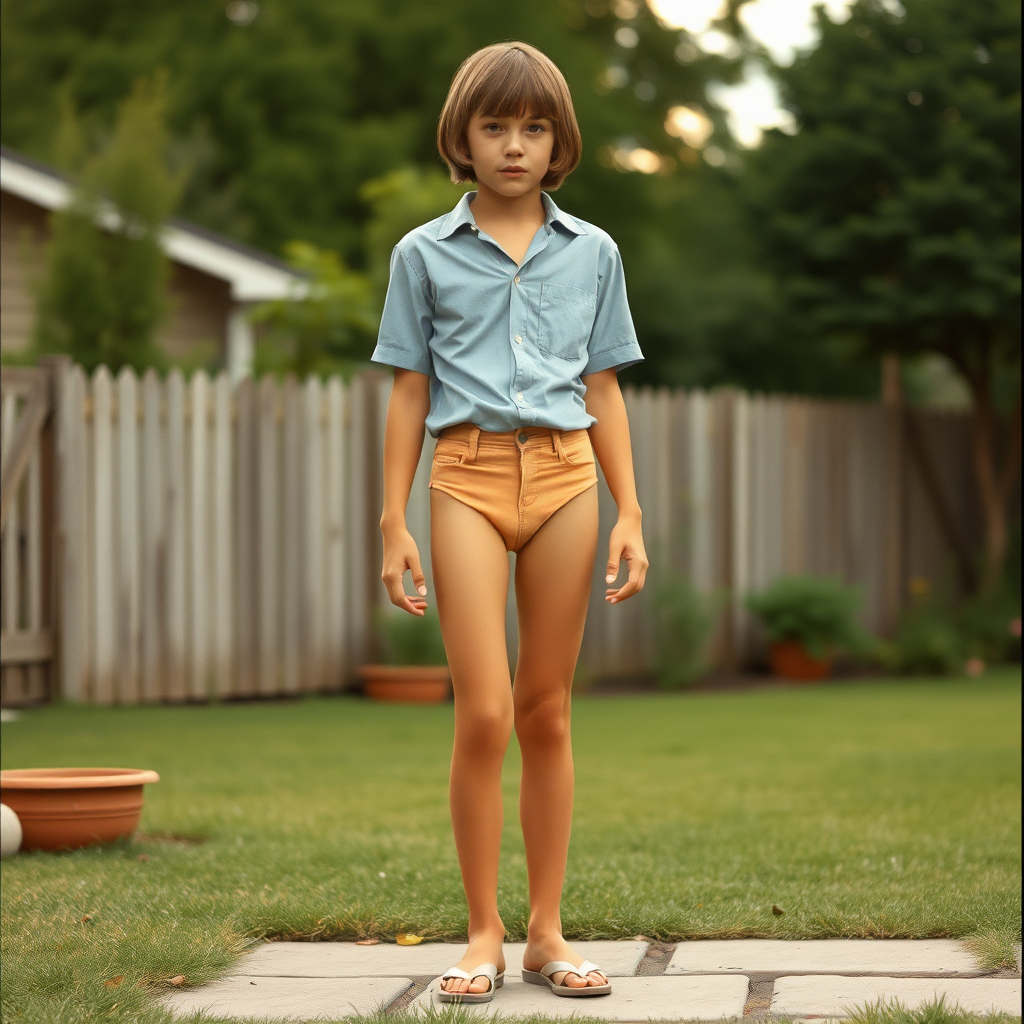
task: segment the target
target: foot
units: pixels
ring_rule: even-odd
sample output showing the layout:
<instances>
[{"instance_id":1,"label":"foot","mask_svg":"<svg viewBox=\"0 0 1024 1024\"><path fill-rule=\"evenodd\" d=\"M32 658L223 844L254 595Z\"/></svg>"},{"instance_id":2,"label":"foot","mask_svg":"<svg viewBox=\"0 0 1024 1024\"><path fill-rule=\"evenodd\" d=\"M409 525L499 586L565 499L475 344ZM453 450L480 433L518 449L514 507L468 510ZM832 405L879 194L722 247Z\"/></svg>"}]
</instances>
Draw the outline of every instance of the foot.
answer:
<instances>
[{"instance_id":1,"label":"foot","mask_svg":"<svg viewBox=\"0 0 1024 1024\"><path fill-rule=\"evenodd\" d=\"M471 975L481 964L488 963L496 965L500 974L506 968L502 948L505 930L475 933L471 938L465 955L455 966ZM460 978L443 979L440 983L442 990L453 993L482 993L488 991L491 981L487 976L481 975L468 981Z\"/></svg>"},{"instance_id":2,"label":"foot","mask_svg":"<svg viewBox=\"0 0 1024 1024\"><path fill-rule=\"evenodd\" d=\"M539 937L529 937L523 957L523 965L526 970L540 972L544 965L552 961L566 961L577 966L583 963L585 958L578 955L559 934ZM565 971L558 971L550 976L554 984L574 988L605 985L609 981L601 971L591 971L585 976Z\"/></svg>"}]
</instances>

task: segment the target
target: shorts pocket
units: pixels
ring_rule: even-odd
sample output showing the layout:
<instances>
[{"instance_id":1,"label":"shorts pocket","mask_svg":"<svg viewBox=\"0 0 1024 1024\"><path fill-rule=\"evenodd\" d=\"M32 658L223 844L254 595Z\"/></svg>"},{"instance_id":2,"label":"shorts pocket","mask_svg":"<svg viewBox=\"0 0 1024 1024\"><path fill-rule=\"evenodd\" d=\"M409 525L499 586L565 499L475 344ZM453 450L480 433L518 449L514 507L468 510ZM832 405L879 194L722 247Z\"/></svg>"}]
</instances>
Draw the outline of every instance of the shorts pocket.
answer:
<instances>
[{"instance_id":1,"label":"shorts pocket","mask_svg":"<svg viewBox=\"0 0 1024 1024\"><path fill-rule=\"evenodd\" d=\"M563 436L562 444L566 458L572 465L585 465L595 463L595 457L588 433L584 431L580 437L567 442Z\"/></svg>"},{"instance_id":2,"label":"shorts pocket","mask_svg":"<svg viewBox=\"0 0 1024 1024\"><path fill-rule=\"evenodd\" d=\"M452 465L461 463L465 454L468 450L468 444L454 439L439 439L436 443L432 461L438 465Z\"/></svg>"},{"instance_id":3,"label":"shorts pocket","mask_svg":"<svg viewBox=\"0 0 1024 1024\"><path fill-rule=\"evenodd\" d=\"M596 310L596 296L591 292L571 286L542 283L540 294L538 348L547 353L568 360L577 360L584 354L592 331Z\"/></svg>"}]
</instances>

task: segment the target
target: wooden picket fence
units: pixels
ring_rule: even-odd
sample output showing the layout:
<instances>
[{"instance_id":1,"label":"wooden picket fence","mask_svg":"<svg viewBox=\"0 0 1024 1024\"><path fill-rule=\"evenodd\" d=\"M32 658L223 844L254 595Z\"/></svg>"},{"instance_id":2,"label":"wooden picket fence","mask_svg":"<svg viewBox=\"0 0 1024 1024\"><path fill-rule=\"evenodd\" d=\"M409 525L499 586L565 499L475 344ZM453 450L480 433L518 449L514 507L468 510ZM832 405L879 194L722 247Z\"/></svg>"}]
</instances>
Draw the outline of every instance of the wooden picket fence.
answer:
<instances>
[{"instance_id":1,"label":"wooden picket fence","mask_svg":"<svg viewBox=\"0 0 1024 1024\"><path fill-rule=\"evenodd\" d=\"M253 697L350 688L356 665L378 655L373 616L388 605L380 574L381 460L390 375L370 371L351 380L244 380L233 387L226 376L94 372L54 359L44 368L3 372L4 521L2 543L3 703L25 703L57 694L74 701L135 703ZM950 545L932 499L907 455L898 413L878 405L678 390L625 388L648 554L657 568L685 574L722 607L712 655L719 668L736 667L760 656L764 643L742 606L742 595L785 573L832 574L862 587L864 624L878 634L891 632L913 576L936 581L948 571ZM649 670L653 653L653 586L620 607L605 604L603 574L615 505L600 478L601 538L580 667L586 677ZM954 526L965 537L977 536L966 419L959 414L928 414L917 423ZM433 440L427 436L410 498L407 521L421 551L431 593L428 478ZM508 635L510 659L516 650L514 596L510 585Z\"/></svg>"}]
</instances>

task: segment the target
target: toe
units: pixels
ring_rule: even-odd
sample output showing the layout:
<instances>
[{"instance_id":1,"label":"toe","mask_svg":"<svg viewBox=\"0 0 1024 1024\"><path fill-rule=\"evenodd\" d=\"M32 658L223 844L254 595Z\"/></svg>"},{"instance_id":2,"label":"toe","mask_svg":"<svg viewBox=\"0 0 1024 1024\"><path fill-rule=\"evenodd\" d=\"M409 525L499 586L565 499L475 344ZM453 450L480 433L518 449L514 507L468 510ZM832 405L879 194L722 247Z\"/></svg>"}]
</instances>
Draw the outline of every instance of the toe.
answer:
<instances>
[{"instance_id":1,"label":"toe","mask_svg":"<svg viewBox=\"0 0 1024 1024\"><path fill-rule=\"evenodd\" d=\"M586 987L588 983L585 977L583 977L575 973L566 973L563 983L565 986L573 988L579 988Z\"/></svg>"},{"instance_id":2,"label":"toe","mask_svg":"<svg viewBox=\"0 0 1024 1024\"><path fill-rule=\"evenodd\" d=\"M479 993L486 992L490 986L490 979L486 976L476 976L471 982L469 986L469 991L473 993Z\"/></svg>"},{"instance_id":3,"label":"toe","mask_svg":"<svg viewBox=\"0 0 1024 1024\"><path fill-rule=\"evenodd\" d=\"M594 985L599 986L607 984L607 978L599 971L590 971L587 976L587 981L589 985Z\"/></svg>"}]
</instances>

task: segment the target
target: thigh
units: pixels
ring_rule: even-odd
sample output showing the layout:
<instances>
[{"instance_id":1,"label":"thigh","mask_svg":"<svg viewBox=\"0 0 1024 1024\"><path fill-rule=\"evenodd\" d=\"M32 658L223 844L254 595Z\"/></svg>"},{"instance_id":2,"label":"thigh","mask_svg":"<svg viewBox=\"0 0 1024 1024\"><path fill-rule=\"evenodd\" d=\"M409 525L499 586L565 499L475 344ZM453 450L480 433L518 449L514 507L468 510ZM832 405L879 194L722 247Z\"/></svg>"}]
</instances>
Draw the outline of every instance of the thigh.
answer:
<instances>
[{"instance_id":1,"label":"thigh","mask_svg":"<svg viewBox=\"0 0 1024 1024\"><path fill-rule=\"evenodd\" d=\"M598 537L598 511L597 488L595 484L554 512L517 555L515 580L519 629L519 658L516 673L516 702L537 699L554 690L568 691L574 673L588 608Z\"/></svg>"},{"instance_id":2,"label":"thigh","mask_svg":"<svg viewBox=\"0 0 1024 1024\"><path fill-rule=\"evenodd\" d=\"M443 491L430 489L432 575L436 601L458 708L470 702L506 706L510 700L510 683L505 635L505 616L509 569L508 554L500 534L484 515Z\"/></svg>"}]
</instances>

